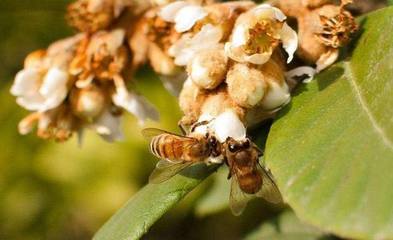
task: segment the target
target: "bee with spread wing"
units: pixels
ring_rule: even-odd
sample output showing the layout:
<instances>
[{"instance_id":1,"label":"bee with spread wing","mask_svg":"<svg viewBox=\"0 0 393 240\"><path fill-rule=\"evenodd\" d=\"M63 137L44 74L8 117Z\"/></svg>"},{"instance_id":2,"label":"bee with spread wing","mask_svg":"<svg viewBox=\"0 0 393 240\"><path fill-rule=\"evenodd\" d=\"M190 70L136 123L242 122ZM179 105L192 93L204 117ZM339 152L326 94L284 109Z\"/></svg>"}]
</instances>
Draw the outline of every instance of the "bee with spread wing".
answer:
<instances>
[{"instance_id":1,"label":"bee with spread wing","mask_svg":"<svg viewBox=\"0 0 393 240\"><path fill-rule=\"evenodd\" d=\"M281 195L270 174L266 169L259 164L259 157L263 154L248 138L243 141L237 141L229 137L223 145L223 150L228 167L230 172L228 178L231 178L230 207L233 214L237 216L241 214L245 208L249 200L250 200L254 197L261 197L272 203L278 203L282 201Z\"/></svg>"},{"instance_id":2,"label":"bee with spread wing","mask_svg":"<svg viewBox=\"0 0 393 240\"><path fill-rule=\"evenodd\" d=\"M150 149L155 156L161 159L156 166L156 168L150 176L149 181L153 183L160 183L165 181L172 177L184 169L195 164L204 162L211 157L214 158L221 156L221 148L220 144L215 137L209 134L204 135L200 134L190 134L190 136L183 136L158 129L152 128L147 128L142 131L142 134L146 137L151 138Z\"/></svg>"}]
</instances>

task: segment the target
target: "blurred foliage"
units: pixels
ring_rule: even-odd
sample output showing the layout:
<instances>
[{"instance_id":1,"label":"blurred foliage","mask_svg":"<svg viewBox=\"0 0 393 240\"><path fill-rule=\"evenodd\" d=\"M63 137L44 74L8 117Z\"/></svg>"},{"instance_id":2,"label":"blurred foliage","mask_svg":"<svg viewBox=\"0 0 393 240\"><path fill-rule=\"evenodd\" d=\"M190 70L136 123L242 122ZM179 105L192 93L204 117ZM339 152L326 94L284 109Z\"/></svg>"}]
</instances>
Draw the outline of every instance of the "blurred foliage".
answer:
<instances>
[{"instance_id":1,"label":"blurred foliage","mask_svg":"<svg viewBox=\"0 0 393 240\"><path fill-rule=\"evenodd\" d=\"M16 105L14 98L8 93L16 72L22 68L24 57L33 50L47 47L50 43L73 33L72 29L67 27L64 18L64 12L67 1L51 0L40 1L20 0L1 0L0 5L0 54L2 61L0 61L0 125L2 148L0 152L0 239L88 239L108 217L145 183L149 172L153 169L155 162L147 150L147 143L142 137L135 119L129 115L124 120L125 142L113 144L106 143L93 133L87 133L82 148L78 147L76 139L63 144L39 140L34 135L20 136L17 132L17 122L28 113ZM162 124L153 126L175 131L177 120L180 116L175 99L166 92L153 74L143 70L138 77L143 77L138 84L138 89L162 110Z\"/></svg>"},{"instance_id":2,"label":"blurred foliage","mask_svg":"<svg viewBox=\"0 0 393 240\"><path fill-rule=\"evenodd\" d=\"M273 218L265 223L255 230L248 236L247 236L246 240L333 240L337 238L330 236L318 229L314 227L308 225L300 221L292 211L286 211L281 214L275 218Z\"/></svg>"}]
</instances>

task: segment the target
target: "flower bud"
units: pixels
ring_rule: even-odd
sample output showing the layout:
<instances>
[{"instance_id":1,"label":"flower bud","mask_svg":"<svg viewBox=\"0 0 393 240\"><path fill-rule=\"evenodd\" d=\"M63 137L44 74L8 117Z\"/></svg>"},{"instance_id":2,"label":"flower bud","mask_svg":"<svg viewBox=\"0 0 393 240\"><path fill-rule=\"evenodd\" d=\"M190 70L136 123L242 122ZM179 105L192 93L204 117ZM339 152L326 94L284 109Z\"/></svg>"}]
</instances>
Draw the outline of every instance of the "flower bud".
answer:
<instances>
[{"instance_id":1,"label":"flower bud","mask_svg":"<svg viewBox=\"0 0 393 240\"><path fill-rule=\"evenodd\" d=\"M208 89L213 89L222 83L226 76L227 70L227 57L222 49L213 49L198 53L191 63L188 69L191 78L196 85L201 88Z\"/></svg>"},{"instance_id":2,"label":"flower bud","mask_svg":"<svg viewBox=\"0 0 393 240\"><path fill-rule=\"evenodd\" d=\"M79 0L68 5L67 19L70 25L81 31L86 32L95 32L99 30L107 28L112 22L115 18L111 1L101 0L102 1Z\"/></svg>"},{"instance_id":3,"label":"flower bud","mask_svg":"<svg viewBox=\"0 0 393 240\"><path fill-rule=\"evenodd\" d=\"M233 65L229 72L227 76L228 92L233 101L239 105L246 108L251 108L258 104L262 99L264 97L267 86L264 73L258 69L248 64L238 63Z\"/></svg>"},{"instance_id":4,"label":"flower bud","mask_svg":"<svg viewBox=\"0 0 393 240\"><path fill-rule=\"evenodd\" d=\"M246 113L246 110L240 106L229 96L227 86L223 85L214 91L208 93L203 100L203 102L201 108L201 114L213 116L217 116L229 110L234 112L242 120L243 120Z\"/></svg>"},{"instance_id":5,"label":"flower bud","mask_svg":"<svg viewBox=\"0 0 393 240\"><path fill-rule=\"evenodd\" d=\"M187 79L184 84L179 96L179 105L185 116L181 121L183 125L190 125L196 121L200 115L201 114L200 110L206 96L206 92L200 89L191 79Z\"/></svg>"},{"instance_id":6,"label":"flower bud","mask_svg":"<svg viewBox=\"0 0 393 240\"><path fill-rule=\"evenodd\" d=\"M91 121L99 116L103 111L106 105L106 99L104 91L98 87L92 84L87 87L82 89L74 88L71 93L70 97L71 101L72 110L74 114L83 119L89 121Z\"/></svg>"},{"instance_id":7,"label":"flower bud","mask_svg":"<svg viewBox=\"0 0 393 240\"><path fill-rule=\"evenodd\" d=\"M43 64L44 59L46 55L46 51L44 50L38 50L29 54L25 59L24 64L24 68L43 68L46 66L42 66Z\"/></svg>"}]
</instances>

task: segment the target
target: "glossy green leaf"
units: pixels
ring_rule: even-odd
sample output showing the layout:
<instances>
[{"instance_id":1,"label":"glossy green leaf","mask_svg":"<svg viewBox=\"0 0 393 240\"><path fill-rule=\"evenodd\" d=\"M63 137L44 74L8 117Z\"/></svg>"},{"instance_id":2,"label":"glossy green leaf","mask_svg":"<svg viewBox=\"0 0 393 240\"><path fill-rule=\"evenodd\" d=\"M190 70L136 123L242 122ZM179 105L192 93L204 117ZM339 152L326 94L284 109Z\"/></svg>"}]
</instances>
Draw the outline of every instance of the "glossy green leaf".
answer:
<instances>
[{"instance_id":1,"label":"glossy green leaf","mask_svg":"<svg viewBox=\"0 0 393 240\"><path fill-rule=\"evenodd\" d=\"M361 36L355 41L352 56L322 73L311 84L300 86L291 104L283 111L271 129L266 149L266 162L276 178L280 189L285 199L300 218L323 229L345 237L368 239L393 239L393 68L393 8L391 7L372 13L361 20Z\"/></svg>"},{"instance_id":2,"label":"glossy green leaf","mask_svg":"<svg viewBox=\"0 0 393 240\"><path fill-rule=\"evenodd\" d=\"M183 198L214 170L203 165L196 165L186 170L167 181L160 184L150 184L146 186L141 190L132 198L97 232L93 239L96 240L125 240L140 239L158 219L162 216L178 202Z\"/></svg>"},{"instance_id":3,"label":"glossy green leaf","mask_svg":"<svg viewBox=\"0 0 393 240\"><path fill-rule=\"evenodd\" d=\"M300 221L292 211L286 211L281 214L276 218L264 223L257 229L244 239L247 240L324 240L335 239L327 235L327 234L316 228L306 224Z\"/></svg>"},{"instance_id":4,"label":"glossy green leaf","mask_svg":"<svg viewBox=\"0 0 393 240\"><path fill-rule=\"evenodd\" d=\"M230 183L227 178L228 174L228 168L222 166L217 172L217 173L211 176L213 183L211 187L199 200L196 204L195 209L196 214L202 217L214 214L226 209L229 208Z\"/></svg>"}]
</instances>

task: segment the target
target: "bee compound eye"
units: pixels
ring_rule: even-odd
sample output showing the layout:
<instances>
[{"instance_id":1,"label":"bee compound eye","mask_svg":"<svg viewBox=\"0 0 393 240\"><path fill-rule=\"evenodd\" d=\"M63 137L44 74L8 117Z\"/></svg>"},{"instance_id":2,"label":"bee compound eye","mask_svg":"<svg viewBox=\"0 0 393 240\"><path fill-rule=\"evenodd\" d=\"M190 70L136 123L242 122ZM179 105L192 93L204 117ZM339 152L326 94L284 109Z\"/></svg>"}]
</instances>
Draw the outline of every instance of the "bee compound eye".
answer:
<instances>
[{"instance_id":1,"label":"bee compound eye","mask_svg":"<svg viewBox=\"0 0 393 240\"><path fill-rule=\"evenodd\" d=\"M214 147L217 143L217 139L215 137L211 137L210 139L209 137L209 144L213 145Z\"/></svg>"},{"instance_id":2,"label":"bee compound eye","mask_svg":"<svg viewBox=\"0 0 393 240\"><path fill-rule=\"evenodd\" d=\"M229 146L228 147L230 152L236 152L237 148L235 144L229 144Z\"/></svg>"}]
</instances>

